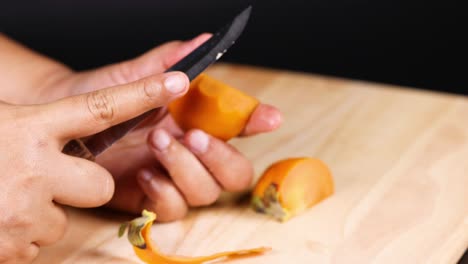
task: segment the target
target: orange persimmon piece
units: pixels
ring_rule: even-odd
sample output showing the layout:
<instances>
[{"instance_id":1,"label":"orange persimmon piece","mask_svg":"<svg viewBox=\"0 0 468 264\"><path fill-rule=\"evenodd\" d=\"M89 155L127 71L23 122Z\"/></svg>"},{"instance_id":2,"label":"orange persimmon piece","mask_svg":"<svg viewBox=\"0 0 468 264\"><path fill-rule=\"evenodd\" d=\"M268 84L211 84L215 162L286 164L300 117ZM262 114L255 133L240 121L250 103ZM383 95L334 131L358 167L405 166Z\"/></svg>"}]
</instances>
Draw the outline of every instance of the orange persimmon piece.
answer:
<instances>
[{"instance_id":1,"label":"orange persimmon piece","mask_svg":"<svg viewBox=\"0 0 468 264\"><path fill-rule=\"evenodd\" d=\"M334 190L334 185L331 173L327 166L318 159L310 158L291 158L276 162L269 167L263 174L254 188L252 200L252 206L256 211L270 215L281 221L286 221L291 217L302 212L333 194Z\"/></svg>"},{"instance_id":2,"label":"orange persimmon piece","mask_svg":"<svg viewBox=\"0 0 468 264\"><path fill-rule=\"evenodd\" d=\"M240 134L244 128L254 110L255 110L259 103L257 99L248 95L205 74L202 74L191 82L190 88L186 95L173 101L168 108L170 113L181 129L185 131L196 128L204 131L220 139L226 141Z\"/></svg>"},{"instance_id":3,"label":"orange persimmon piece","mask_svg":"<svg viewBox=\"0 0 468 264\"><path fill-rule=\"evenodd\" d=\"M196 257L189 257L165 255L160 252L157 247L151 239L151 228L152 224L156 218L156 214L149 211L143 210L142 216L135 219L129 222L122 224L119 230L119 237L121 237L128 228L128 238L137 256L146 263L151 264L201 264L210 261L219 260L227 258L231 259L234 258L247 257L262 254L270 250L270 248L262 247L258 248L234 251L224 252L219 253L208 256Z\"/></svg>"}]
</instances>

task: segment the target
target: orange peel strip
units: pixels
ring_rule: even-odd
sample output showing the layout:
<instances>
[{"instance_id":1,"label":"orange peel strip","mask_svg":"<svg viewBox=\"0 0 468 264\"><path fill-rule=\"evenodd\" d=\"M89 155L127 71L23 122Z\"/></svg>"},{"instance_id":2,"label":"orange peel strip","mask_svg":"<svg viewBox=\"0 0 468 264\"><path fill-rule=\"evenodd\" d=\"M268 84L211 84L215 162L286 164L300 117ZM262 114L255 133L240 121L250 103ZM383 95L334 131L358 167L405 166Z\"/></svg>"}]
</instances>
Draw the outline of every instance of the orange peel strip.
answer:
<instances>
[{"instance_id":1,"label":"orange peel strip","mask_svg":"<svg viewBox=\"0 0 468 264\"><path fill-rule=\"evenodd\" d=\"M142 216L135 219L129 222L122 224L119 230L119 237L123 236L126 230L128 230L127 235L130 242L131 243L136 254L143 262L150 264L200 264L209 261L213 261L217 260L256 256L264 253L272 249L267 247L263 247L248 249L233 251L222 252L207 256L195 257L176 256L172 255L166 255L160 252L155 244L151 239L151 226L156 218L156 214L143 209Z\"/></svg>"}]
</instances>

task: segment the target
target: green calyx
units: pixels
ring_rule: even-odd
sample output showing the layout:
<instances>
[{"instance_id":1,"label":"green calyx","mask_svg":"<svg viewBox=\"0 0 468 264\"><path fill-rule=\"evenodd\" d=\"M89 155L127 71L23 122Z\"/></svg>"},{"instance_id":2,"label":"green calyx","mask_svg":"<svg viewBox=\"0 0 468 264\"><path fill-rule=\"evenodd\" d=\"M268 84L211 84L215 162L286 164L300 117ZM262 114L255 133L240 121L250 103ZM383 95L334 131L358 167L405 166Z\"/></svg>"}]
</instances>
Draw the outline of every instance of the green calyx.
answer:
<instances>
[{"instance_id":1,"label":"green calyx","mask_svg":"<svg viewBox=\"0 0 468 264\"><path fill-rule=\"evenodd\" d=\"M146 243L141 233L144 227L150 223L152 223L156 218L156 214L143 209L142 216L134 219L132 221L126 222L120 225L118 233L118 237L122 237L127 229L127 236L129 241L132 245L137 247L141 249L146 249Z\"/></svg>"},{"instance_id":2,"label":"green calyx","mask_svg":"<svg viewBox=\"0 0 468 264\"><path fill-rule=\"evenodd\" d=\"M264 190L263 197L257 196L253 196L251 202L252 208L257 212L267 214L280 221L283 222L290 218L290 214L287 209L283 208L279 200L278 188L276 184L271 184Z\"/></svg>"}]
</instances>

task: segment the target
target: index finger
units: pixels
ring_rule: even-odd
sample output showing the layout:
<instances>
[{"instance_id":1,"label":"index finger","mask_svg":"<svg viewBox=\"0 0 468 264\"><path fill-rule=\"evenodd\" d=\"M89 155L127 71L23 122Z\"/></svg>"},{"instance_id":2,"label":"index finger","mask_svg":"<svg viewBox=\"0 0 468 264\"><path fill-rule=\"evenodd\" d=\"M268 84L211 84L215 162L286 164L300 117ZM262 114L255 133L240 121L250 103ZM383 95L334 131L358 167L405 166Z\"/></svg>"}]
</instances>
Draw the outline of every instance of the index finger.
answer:
<instances>
[{"instance_id":1,"label":"index finger","mask_svg":"<svg viewBox=\"0 0 468 264\"><path fill-rule=\"evenodd\" d=\"M188 89L189 82L188 78L185 74L178 72L173 72L152 76L130 83L95 91L81 95L65 98L49 104L43 105L42 113L44 113L51 134L55 135L58 139L68 140L88 136L135 117L155 108L167 105L172 100L183 95Z\"/></svg>"}]
</instances>

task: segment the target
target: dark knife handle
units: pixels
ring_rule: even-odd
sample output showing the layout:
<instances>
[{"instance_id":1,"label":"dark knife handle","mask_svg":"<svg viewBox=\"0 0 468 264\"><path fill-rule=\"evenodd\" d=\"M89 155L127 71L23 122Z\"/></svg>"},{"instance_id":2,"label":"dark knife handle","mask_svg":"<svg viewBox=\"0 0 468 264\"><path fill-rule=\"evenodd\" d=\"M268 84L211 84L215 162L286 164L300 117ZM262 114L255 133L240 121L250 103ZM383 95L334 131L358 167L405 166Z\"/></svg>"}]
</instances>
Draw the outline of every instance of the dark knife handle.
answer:
<instances>
[{"instance_id":1,"label":"dark knife handle","mask_svg":"<svg viewBox=\"0 0 468 264\"><path fill-rule=\"evenodd\" d=\"M251 10L251 5L238 15L233 20L193 51L165 72L176 71L184 71L191 81L209 66L215 62L232 46L243 31L250 16ZM158 111L155 109L149 111L132 119L109 128L85 139L72 140L65 145L63 152L70 155L83 158L90 160L95 160L95 157L108 148L114 143L124 136L143 122L154 113L158 113L159 118L165 117L163 113L168 111L161 111L164 107ZM155 122L154 118L152 121Z\"/></svg>"},{"instance_id":2,"label":"dark knife handle","mask_svg":"<svg viewBox=\"0 0 468 264\"><path fill-rule=\"evenodd\" d=\"M96 157L97 156L112 145L119 139L129 132L134 128L148 120L152 123L158 123L164 119L168 114L167 107L161 107L149 111L139 116L105 130L86 138L70 140L65 146L62 151L64 154L87 159L94 162Z\"/></svg>"},{"instance_id":3,"label":"dark knife handle","mask_svg":"<svg viewBox=\"0 0 468 264\"><path fill-rule=\"evenodd\" d=\"M64 147L62 152L69 155L86 159L91 161L95 161L95 157L91 152L86 146L82 140L78 139L74 139L74 140L69 141Z\"/></svg>"}]
</instances>

